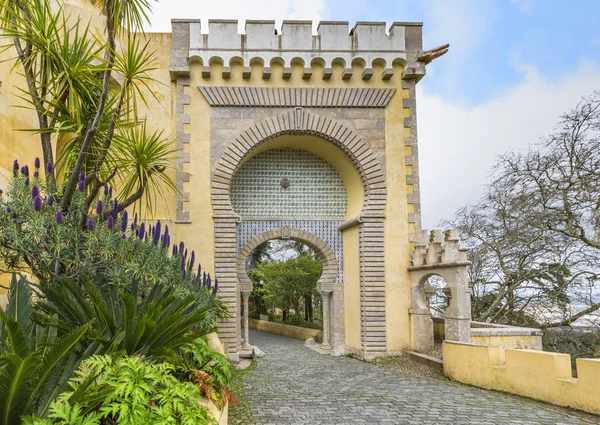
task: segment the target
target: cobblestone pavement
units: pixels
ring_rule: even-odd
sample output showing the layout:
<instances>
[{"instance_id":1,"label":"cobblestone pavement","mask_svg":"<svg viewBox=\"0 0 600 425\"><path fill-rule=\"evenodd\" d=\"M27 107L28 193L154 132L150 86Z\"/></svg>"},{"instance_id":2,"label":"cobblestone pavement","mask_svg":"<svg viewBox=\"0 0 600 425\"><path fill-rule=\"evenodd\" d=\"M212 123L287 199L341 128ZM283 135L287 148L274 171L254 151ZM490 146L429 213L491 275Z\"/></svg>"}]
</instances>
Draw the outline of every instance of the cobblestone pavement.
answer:
<instances>
[{"instance_id":1,"label":"cobblestone pavement","mask_svg":"<svg viewBox=\"0 0 600 425\"><path fill-rule=\"evenodd\" d=\"M251 330L250 341L265 352L267 356L257 359L257 365L243 377L243 387L256 424L293 425L346 424L479 424L589 424L565 411L549 410L544 404L518 397L479 389L447 381L424 378L404 374L346 357L336 358L316 353L299 341Z\"/></svg>"}]
</instances>

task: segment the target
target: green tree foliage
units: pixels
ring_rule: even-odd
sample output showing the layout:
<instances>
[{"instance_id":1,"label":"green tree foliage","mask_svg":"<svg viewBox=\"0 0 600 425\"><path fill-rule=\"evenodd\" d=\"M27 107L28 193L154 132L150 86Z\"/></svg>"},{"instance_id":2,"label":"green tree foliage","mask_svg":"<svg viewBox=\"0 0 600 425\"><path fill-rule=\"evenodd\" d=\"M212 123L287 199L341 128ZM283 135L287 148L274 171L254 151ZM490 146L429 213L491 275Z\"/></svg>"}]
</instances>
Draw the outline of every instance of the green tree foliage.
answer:
<instances>
[{"instance_id":1,"label":"green tree foliage","mask_svg":"<svg viewBox=\"0 0 600 425\"><path fill-rule=\"evenodd\" d=\"M316 292L316 284L322 273L322 266L321 262L315 259L310 255L302 255L282 262L267 262L259 264L257 268L250 273L255 280L263 280L264 284L263 289L263 298L268 308L280 308L284 313L284 321L288 313L292 308L298 314L301 308L301 303L305 296L313 296Z\"/></svg>"},{"instance_id":2,"label":"green tree foliage","mask_svg":"<svg viewBox=\"0 0 600 425\"><path fill-rule=\"evenodd\" d=\"M146 196L146 205L151 208L153 199L163 196L164 190L175 191L176 187L167 170L173 167L174 152L160 131L149 132L139 114L139 102L146 103L148 94L153 95L149 85L157 82L150 76L154 68L155 55L143 40L142 26L147 20L150 4L145 0L105 0L94 2L105 24L104 33L100 33L65 10L61 0L57 3L46 0L0 0L0 37L4 42L3 48L16 53L15 69L24 76L26 86L18 88L21 96L38 116L38 126L29 130L40 133L44 164L60 164L64 183L54 195L63 212L68 212L79 184L80 174L84 174L85 203L88 208L94 203L102 187L116 177L122 183L119 195L119 212ZM54 158L52 147L52 138L64 141L64 149ZM47 180L56 183L54 166L45 169Z\"/></svg>"},{"instance_id":3,"label":"green tree foliage","mask_svg":"<svg viewBox=\"0 0 600 425\"><path fill-rule=\"evenodd\" d=\"M90 326L88 322L58 337L55 328L50 324L44 327L38 326L34 323L34 311L31 293L27 279L13 275L10 286L9 301L6 311L0 310L0 425L13 425L19 423L21 416L29 414L43 414L50 404L66 386L67 380L77 366L80 354L75 351L83 347L77 345Z\"/></svg>"}]
</instances>

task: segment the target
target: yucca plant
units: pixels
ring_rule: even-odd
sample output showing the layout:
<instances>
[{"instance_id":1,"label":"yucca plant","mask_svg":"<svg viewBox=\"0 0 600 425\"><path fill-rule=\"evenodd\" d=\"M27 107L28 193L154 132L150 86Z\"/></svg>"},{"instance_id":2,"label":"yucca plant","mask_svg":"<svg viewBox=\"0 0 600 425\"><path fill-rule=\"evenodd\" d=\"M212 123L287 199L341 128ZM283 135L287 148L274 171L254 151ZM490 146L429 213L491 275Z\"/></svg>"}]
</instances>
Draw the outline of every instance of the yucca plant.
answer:
<instances>
[{"instance_id":1,"label":"yucca plant","mask_svg":"<svg viewBox=\"0 0 600 425\"><path fill-rule=\"evenodd\" d=\"M40 133L44 163L55 165L60 161L63 166L45 168L47 181L55 181L55 171L61 171L64 183L57 193L53 193L63 212L69 211L79 185L81 172L85 176L83 188L86 195L86 206L92 206L103 186L115 178L128 178L119 193L120 211L141 199L147 191L146 204L150 204L158 196L163 196L163 191L177 191L168 171L175 164L171 141L160 137L161 132L148 132L143 125L144 120L138 115L138 102L146 103L147 96L154 96L149 84L159 84L151 76L155 57L147 43L140 42L142 26L147 20L150 4L147 0L105 0L92 2L105 19L104 33L97 34L90 26L67 13L61 1L39 0L0 0L0 40L5 42L0 48L14 50L16 59L15 67L24 77L26 84L18 89L21 96L38 115L38 127L25 129ZM54 158L52 140L57 134L67 141ZM127 165L126 170L118 170L124 161ZM145 156L132 154L141 150Z\"/></svg>"},{"instance_id":2,"label":"yucca plant","mask_svg":"<svg viewBox=\"0 0 600 425\"><path fill-rule=\"evenodd\" d=\"M27 278L13 274L10 286L9 301L6 311L0 310L0 425L14 425L19 423L22 416L32 414L44 414L49 406L66 387L68 380L78 366L81 358L85 357L86 353L76 349L78 344L90 326L89 322L81 324L59 337L55 328L56 318L49 318L47 325L42 327L35 324L33 319L34 313L32 302L32 295Z\"/></svg>"}]
</instances>

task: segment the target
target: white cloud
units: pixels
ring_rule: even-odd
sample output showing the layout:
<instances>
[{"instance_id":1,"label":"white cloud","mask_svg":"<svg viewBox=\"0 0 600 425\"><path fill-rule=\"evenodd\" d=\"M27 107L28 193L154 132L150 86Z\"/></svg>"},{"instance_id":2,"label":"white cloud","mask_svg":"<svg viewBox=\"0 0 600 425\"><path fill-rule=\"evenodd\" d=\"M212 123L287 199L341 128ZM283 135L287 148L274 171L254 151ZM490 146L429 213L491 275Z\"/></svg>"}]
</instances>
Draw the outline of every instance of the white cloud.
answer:
<instances>
[{"instance_id":1,"label":"white cloud","mask_svg":"<svg viewBox=\"0 0 600 425\"><path fill-rule=\"evenodd\" d=\"M417 95L418 109L420 171L423 223L424 229L437 227L441 219L450 218L459 207L474 202L481 196L483 186L487 181L496 157L512 148L525 148L551 132L557 123L559 115L573 108L582 97L599 88L600 68L597 63L583 62L569 73L559 78L548 78L529 67L522 66L524 73L522 82L480 105L472 107L433 95L422 89Z\"/></svg>"},{"instance_id":2,"label":"white cloud","mask_svg":"<svg viewBox=\"0 0 600 425\"><path fill-rule=\"evenodd\" d=\"M241 32L244 27L242 22L246 19L273 19L277 21L276 28L280 28L282 19L298 19L311 20L318 22L324 9L324 0L255 0L201 1L179 0L164 0L153 5L153 12L150 18L152 25L145 29L151 32L171 32L171 19L202 19L202 32L208 32L208 19L239 19Z\"/></svg>"}]
</instances>

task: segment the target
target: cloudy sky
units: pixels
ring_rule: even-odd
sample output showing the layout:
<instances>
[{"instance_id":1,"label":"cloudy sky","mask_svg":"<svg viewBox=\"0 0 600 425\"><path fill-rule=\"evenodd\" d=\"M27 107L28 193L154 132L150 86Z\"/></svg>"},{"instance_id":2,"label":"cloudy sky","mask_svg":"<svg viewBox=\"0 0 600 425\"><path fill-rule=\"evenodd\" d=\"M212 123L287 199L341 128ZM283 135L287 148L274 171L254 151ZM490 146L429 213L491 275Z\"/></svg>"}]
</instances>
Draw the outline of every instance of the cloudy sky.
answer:
<instances>
[{"instance_id":1,"label":"cloudy sky","mask_svg":"<svg viewBox=\"0 0 600 425\"><path fill-rule=\"evenodd\" d=\"M279 25L282 19L347 20L352 25L357 21L424 21L424 48L431 48L448 42L451 46L449 53L428 66L428 74L419 84L417 94L423 218L423 228L434 228L443 218L449 218L460 206L476 201L492 169L496 156L510 149L524 149L552 131L559 115L575 106L582 96L600 88L600 0L561 1L557 0L228 0L224 1L186 0L165 0L155 6L150 31L170 31L170 18L201 18L205 29L209 18L259 19L276 19Z\"/></svg>"}]
</instances>

